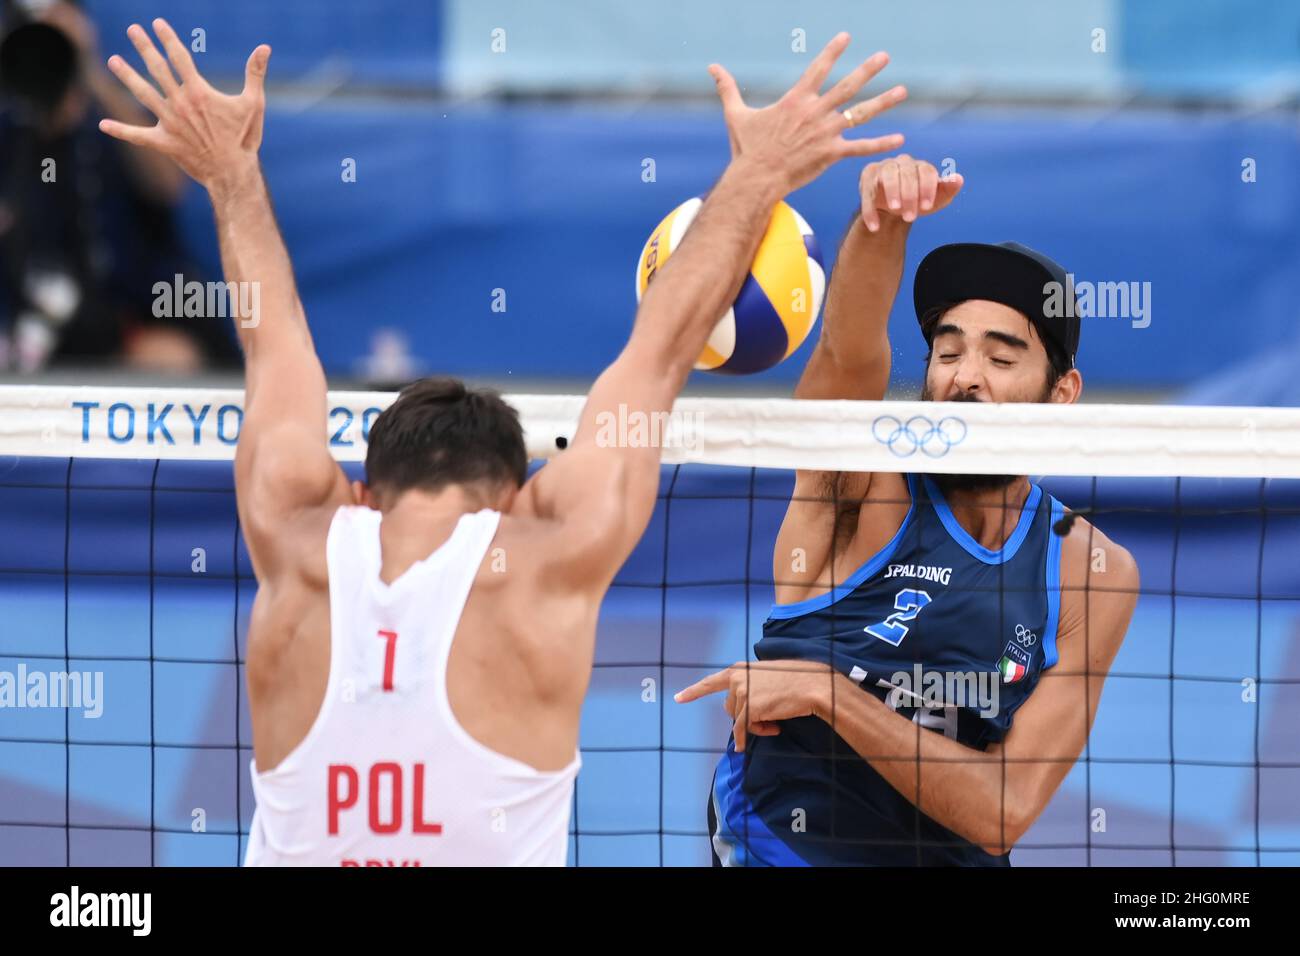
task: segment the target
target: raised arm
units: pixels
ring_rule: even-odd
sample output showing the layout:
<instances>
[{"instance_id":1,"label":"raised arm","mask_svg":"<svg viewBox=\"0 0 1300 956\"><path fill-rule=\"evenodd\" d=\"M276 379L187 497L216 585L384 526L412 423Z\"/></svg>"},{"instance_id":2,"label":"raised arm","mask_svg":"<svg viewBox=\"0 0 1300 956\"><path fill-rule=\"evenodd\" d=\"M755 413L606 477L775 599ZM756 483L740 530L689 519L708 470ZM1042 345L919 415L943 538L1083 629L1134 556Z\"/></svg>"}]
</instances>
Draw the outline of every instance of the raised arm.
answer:
<instances>
[{"instance_id":1,"label":"raised arm","mask_svg":"<svg viewBox=\"0 0 1300 956\"><path fill-rule=\"evenodd\" d=\"M881 400L886 395L891 367L888 320L901 281L908 233L916 218L944 209L960 191L964 180L958 174L941 180L933 164L903 154L865 166L860 179L860 205L842 241L829 282L821 332L794 392L797 399ZM848 520L857 515L858 503L869 495L871 475L797 471L791 500L775 543L773 564L778 602L801 600L812 589L828 588L832 551L847 548L856 526L835 518L837 512ZM805 556L803 573L791 572L789 557L798 548ZM846 526L848 535L834 540Z\"/></svg>"},{"instance_id":2,"label":"raised arm","mask_svg":"<svg viewBox=\"0 0 1300 956\"><path fill-rule=\"evenodd\" d=\"M822 332L796 388L796 398L880 400L886 394L890 370L890 350L887 333L888 320L902 277L906 241L912 224L917 218L944 209L960 191L963 181L959 174L941 180L934 165L904 154L867 165L860 176L860 210L856 213L842 241L828 287Z\"/></svg>"},{"instance_id":3,"label":"raised arm","mask_svg":"<svg viewBox=\"0 0 1300 956\"><path fill-rule=\"evenodd\" d=\"M234 96L219 93L200 76L187 49L166 21L157 18L152 25L168 56L163 57L142 27L133 24L127 32L158 88L151 85L118 55L109 59L109 68L158 121L153 127L131 126L107 119L100 128L112 137L168 155L209 192L215 214L225 278L232 290L231 300L251 306L233 319L245 356L245 410L235 462L240 517L259 580L273 579L283 565L300 558L284 545L286 526L316 519L347 498L347 481L328 451L326 384L298 295L289 257L278 229L258 160L265 106L264 83L271 48L259 45L248 59L244 91Z\"/></svg>"},{"instance_id":4,"label":"raised arm","mask_svg":"<svg viewBox=\"0 0 1300 956\"><path fill-rule=\"evenodd\" d=\"M877 115L902 99L897 89L852 106L852 122L843 114L858 90L888 63L882 52L866 60L824 94L819 91L850 38L842 32L822 50L799 81L777 103L760 110L745 106L734 79L721 66L712 66L733 147L733 160L709 195L683 241L645 292L628 344L592 387L572 445L540 471L525 489L525 497L537 514L563 522L573 532L566 538L576 555L569 572L575 584L602 592L641 535L652 512L658 481L661 450L657 441L638 441L636 431L622 433L611 424L662 421L682 388L711 331L739 290L777 201L844 157L869 155L901 145L901 135L848 140L844 131Z\"/></svg>"}]
</instances>

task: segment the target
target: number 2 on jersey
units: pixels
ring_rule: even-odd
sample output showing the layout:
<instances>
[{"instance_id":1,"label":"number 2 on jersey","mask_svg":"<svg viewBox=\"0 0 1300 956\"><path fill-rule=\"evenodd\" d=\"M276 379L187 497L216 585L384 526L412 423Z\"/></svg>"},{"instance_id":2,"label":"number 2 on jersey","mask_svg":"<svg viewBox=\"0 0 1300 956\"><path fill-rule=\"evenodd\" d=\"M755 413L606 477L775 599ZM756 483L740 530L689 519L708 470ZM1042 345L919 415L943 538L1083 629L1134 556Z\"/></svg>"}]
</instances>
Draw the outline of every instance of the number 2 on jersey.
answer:
<instances>
[{"instance_id":1,"label":"number 2 on jersey","mask_svg":"<svg viewBox=\"0 0 1300 956\"><path fill-rule=\"evenodd\" d=\"M392 631L378 630L378 636L386 640L387 644L385 651L382 690L390 693L393 689L393 679L395 648L397 633Z\"/></svg>"},{"instance_id":2,"label":"number 2 on jersey","mask_svg":"<svg viewBox=\"0 0 1300 956\"><path fill-rule=\"evenodd\" d=\"M926 591L908 588L898 591L894 604L896 611L881 622L864 627L865 632L896 647L899 646L910 630L903 622L914 620L917 616L932 600Z\"/></svg>"}]
</instances>

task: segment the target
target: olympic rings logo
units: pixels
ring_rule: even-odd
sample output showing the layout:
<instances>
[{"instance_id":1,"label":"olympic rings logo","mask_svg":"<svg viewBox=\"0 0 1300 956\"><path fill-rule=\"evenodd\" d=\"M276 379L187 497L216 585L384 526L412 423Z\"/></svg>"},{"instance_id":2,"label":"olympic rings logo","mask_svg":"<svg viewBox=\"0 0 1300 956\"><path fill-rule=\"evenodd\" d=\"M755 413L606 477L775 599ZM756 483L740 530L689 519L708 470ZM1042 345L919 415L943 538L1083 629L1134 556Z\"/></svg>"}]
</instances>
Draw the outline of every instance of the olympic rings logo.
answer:
<instances>
[{"instance_id":1,"label":"olympic rings logo","mask_svg":"<svg viewBox=\"0 0 1300 956\"><path fill-rule=\"evenodd\" d=\"M903 421L894 416L886 415L875 419L872 426L873 437L888 448L896 457L907 458L919 451L930 458L944 457L950 449L964 440L968 430L965 421L953 416L947 416L934 423L924 415L917 415Z\"/></svg>"},{"instance_id":2,"label":"olympic rings logo","mask_svg":"<svg viewBox=\"0 0 1300 956\"><path fill-rule=\"evenodd\" d=\"M1031 647L1036 643L1037 637L1034 633L1022 625L1018 624L1015 629L1015 638L1017 642L1026 647Z\"/></svg>"}]
</instances>

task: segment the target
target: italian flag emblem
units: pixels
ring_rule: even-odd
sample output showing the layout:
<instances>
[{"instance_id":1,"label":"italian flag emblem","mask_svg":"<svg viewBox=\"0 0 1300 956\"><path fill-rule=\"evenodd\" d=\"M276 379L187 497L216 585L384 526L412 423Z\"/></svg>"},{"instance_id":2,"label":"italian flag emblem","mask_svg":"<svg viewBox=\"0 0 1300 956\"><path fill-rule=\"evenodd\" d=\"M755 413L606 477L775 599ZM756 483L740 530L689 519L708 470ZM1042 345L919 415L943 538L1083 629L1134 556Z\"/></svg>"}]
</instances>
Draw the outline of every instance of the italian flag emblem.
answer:
<instances>
[{"instance_id":1,"label":"italian flag emblem","mask_svg":"<svg viewBox=\"0 0 1300 956\"><path fill-rule=\"evenodd\" d=\"M1031 661L1031 652L1020 646L1014 641L1008 641L1003 654L997 665L1004 684L1009 684L1017 682L1024 678L1028 672Z\"/></svg>"},{"instance_id":2,"label":"italian flag emblem","mask_svg":"<svg viewBox=\"0 0 1300 956\"><path fill-rule=\"evenodd\" d=\"M1002 675L1002 679L1003 683L1014 683L1022 679L1027 672L1027 667L1004 655L999 662L999 669Z\"/></svg>"}]
</instances>

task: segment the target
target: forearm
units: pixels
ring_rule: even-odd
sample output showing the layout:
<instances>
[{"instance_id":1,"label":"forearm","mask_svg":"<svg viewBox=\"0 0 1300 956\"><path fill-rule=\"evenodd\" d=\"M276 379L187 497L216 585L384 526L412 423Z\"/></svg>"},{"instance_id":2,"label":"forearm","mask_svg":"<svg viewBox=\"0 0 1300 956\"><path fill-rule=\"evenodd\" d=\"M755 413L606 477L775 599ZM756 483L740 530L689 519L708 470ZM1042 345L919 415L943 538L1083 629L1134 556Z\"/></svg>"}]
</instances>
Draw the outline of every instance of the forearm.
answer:
<instances>
[{"instance_id":1,"label":"forearm","mask_svg":"<svg viewBox=\"0 0 1300 956\"><path fill-rule=\"evenodd\" d=\"M670 375L683 384L716 324L737 296L776 206L785 193L782 181L769 170L734 159L710 193L681 244L648 287L638 311L631 344L647 343L664 353Z\"/></svg>"},{"instance_id":2,"label":"forearm","mask_svg":"<svg viewBox=\"0 0 1300 956\"><path fill-rule=\"evenodd\" d=\"M1008 767L999 756L978 751L923 728L895 712L883 702L838 674L833 684L820 691L813 712L828 724L898 792L931 818L971 842L993 853L1005 852L1021 836L1017 801L1013 799Z\"/></svg>"},{"instance_id":3,"label":"forearm","mask_svg":"<svg viewBox=\"0 0 1300 956\"><path fill-rule=\"evenodd\" d=\"M878 358L878 350L886 346L888 318L902 279L906 242L911 225L895 215L882 215L880 229L873 233L866 228L860 215L856 215L840 247L828 287L823 325L819 347L828 350L838 366L848 369L864 366Z\"/></svg>"},{"instance_id":4,"label":"forearm","mask_svg":"<svg viewBox=\"0 0 1300 956\"><path fill-rule=\"evenodd\" d=\"M225 279L230 284L232 299L255 305L255 315L234 315L236 329L250 366L257 360L285 349L312 348L310 335L298 296L291 262L272 209L270 197L259 166L254 158L243 168L231 171L230 176L210 188Z\"/></svg>"}]
</instances>

